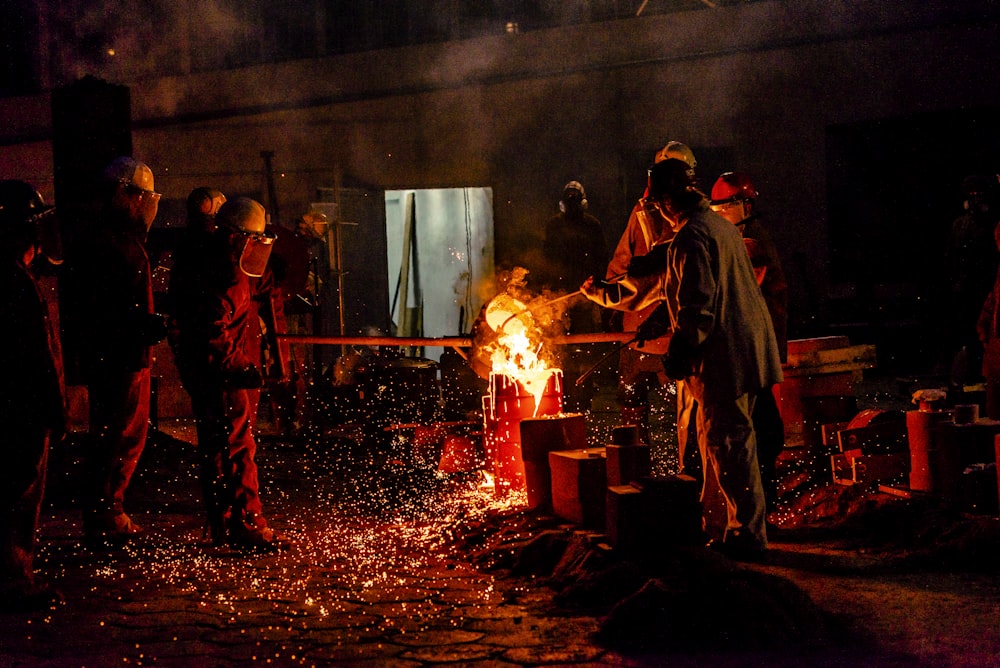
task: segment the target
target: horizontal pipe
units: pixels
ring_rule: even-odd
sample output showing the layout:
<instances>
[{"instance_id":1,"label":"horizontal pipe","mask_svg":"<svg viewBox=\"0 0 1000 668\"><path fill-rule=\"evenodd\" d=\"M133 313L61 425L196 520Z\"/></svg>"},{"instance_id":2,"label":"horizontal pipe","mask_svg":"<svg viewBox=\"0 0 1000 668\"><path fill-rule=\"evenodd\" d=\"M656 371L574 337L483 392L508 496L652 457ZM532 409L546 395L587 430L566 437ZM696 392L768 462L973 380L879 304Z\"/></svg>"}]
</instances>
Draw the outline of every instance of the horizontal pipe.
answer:
<instances>
[{"instance_id":1,"label":"horizontal pipe","mask_svg":"<svg viewBox=\"0 0 1000 668\"><path fill-rule=\"evenodd\" d=\"M468 337L451 337L429 338L424 337L354 336L320 336L289 334L278 334L278 339L292 343L322 345L356 345L379 346L420 347L446 347L463 348L472 346L472 340ZM625 342L634 338L635 332L609 332L605 333L574 334L546 337L546 343L562 345L616 342Z\"/></svg>"}]
</instances>

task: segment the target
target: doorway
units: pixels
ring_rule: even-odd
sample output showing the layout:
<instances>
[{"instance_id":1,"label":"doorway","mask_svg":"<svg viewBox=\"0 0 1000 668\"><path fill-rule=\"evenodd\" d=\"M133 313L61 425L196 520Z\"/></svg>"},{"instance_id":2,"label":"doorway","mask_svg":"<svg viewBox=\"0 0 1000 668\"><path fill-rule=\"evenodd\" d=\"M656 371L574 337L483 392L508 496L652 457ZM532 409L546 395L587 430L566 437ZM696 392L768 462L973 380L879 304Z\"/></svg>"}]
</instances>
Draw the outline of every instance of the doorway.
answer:
<instances>
[{"instance_id":1,"label":"doorway","mask_svg":"<svg viewBox=\"0 0 1000 668\"><path fill-rule=\"evenodd\" d=\"M485 187L391 190L385 191L386 232L390 314L399 337L449 337L467 334L481 307L493 295L494 257L494 238L492 189ZM444 347L426 347L415 355L439 361Z\"/></svg>"}]
</instances>

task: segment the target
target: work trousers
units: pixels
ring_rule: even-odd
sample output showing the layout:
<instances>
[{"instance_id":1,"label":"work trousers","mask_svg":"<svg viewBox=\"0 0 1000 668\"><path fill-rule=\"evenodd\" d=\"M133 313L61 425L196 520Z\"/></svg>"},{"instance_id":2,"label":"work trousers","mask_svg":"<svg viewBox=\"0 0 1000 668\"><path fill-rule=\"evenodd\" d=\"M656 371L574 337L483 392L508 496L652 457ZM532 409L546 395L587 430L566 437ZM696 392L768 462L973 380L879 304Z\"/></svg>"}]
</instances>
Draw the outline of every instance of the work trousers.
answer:
<instances>
[{"instance_id":1,"label":"work trousers","mask_svg":"<svg viewBox=\"0 0 1000 668\"><path fill-rule=\"evenodd\" d=\"M109 516L123 513L124 496L147 441L150 413L151 385L150 368L134 372L104 370L88 382L88 396L90 407L90 440L88 457L91 489L85 508L99 523Z\"/></svg>"},{"instance_id":2,"label":"work trousers","mask_svg":"<svg viewBox=\"0 0 1000 668\"><path fill-rule=\"evenodd\" d=\"M190 395L197 425L199 470L203 497L208 517L208 525L213 538L225 535L227 521L262 515L254 433L260 390L229 389L217 382L207 370L198 373L179 365L182 370L182 383Z\"/></svg>"},{"instance_id":3,"label":"work trousers","mask_svg":"<svg viewBox=\"0 0 1000 668\"><path fill-rule=\"evenodd\" d=\"M698 442L704 465L709 466L717 477L726 508L726 535L735 530L748 533L755 547L766 548L765 501L757 456L756 440L750 416L756 396L745 394L732 401L724 402L700 402L697 417Z\"/></svg>"},{"instance_id":4,"label":"work trousers","mask_svg":"<svg viewBox=\"0 0 1000 668\"><path fill-rule=\"evenodd\" d=\"M691 476L696 479L699 483L703 483L703 473L704 469L698 444L697 436L698 430L697 426L698 404L693 393L683 380L677 380L676 385L676 393L677 405L676 424L678 443L678 451L679 473Z\"/></svg>"},{"instance_id":5,"label":"work trousers","mask_svg":"<svg viewBox=\"0 0 1000 668\"><path fill-rule=\"evenodd\" d=\"M51 430L36 424L18 424L16 420L5 424L5 464L0 470L0 576L0 596L29 594L34 585L34 571L33 564L38 520L44 491Z\"/></svg>"}]
</instances>

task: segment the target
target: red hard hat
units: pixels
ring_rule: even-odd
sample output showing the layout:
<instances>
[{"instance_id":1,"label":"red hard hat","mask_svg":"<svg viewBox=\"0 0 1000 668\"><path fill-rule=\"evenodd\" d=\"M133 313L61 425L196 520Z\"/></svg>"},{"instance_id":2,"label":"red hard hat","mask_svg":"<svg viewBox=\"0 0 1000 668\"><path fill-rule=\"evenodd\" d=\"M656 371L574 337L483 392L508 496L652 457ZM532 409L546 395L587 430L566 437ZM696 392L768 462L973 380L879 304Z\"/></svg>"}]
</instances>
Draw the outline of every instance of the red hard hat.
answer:
<instances>
[{"instance_id":1,"label":"red hard hat","mask_svg":"<svg viewBox=\"0 0 1000 668\"><path fill-rule=\"evenodd\" d=\"M712 203L721 203L736 200L755 200L759 194L749 175L739 172L726 172L720 176L712 187L711 196Z\"/></svg>"}]
</instances>

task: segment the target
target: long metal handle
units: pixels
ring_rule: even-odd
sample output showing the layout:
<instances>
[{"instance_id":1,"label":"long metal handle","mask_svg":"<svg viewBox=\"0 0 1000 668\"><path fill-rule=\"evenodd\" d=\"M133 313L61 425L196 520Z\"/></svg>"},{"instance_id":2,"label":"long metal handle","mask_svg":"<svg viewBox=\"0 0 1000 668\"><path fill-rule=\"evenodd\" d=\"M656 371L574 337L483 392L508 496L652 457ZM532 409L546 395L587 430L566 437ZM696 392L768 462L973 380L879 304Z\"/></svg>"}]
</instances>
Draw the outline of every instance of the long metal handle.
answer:
<instances>
[{"instance_id":1,"label":"long metal handle","mask_svg":"<svg viewBox=\"0 0 1000 668\"><path fill-rule=\"evenodd\" d=\"M514 313L504 320L498 329L498 331L503 330L508 323L515 318L525 313L545 307L549 306L560 301L568 299L583 293L579 290L564 295L526 308Z\"/></svg>"},{"instance_id":2,"label":"long metal handle","mask_svg":"<svg viewBox=\"0 0 1000 668\"><path fill-rule=\"evenodd\" d=\"M588 370L577 378L575 382L575 386L579 386L605 362L614 355L621 352L624 348L637 341L637 337L634 337L628 341L624 342L611 351L606 354Z\"/></svg>"}]
</instances>

